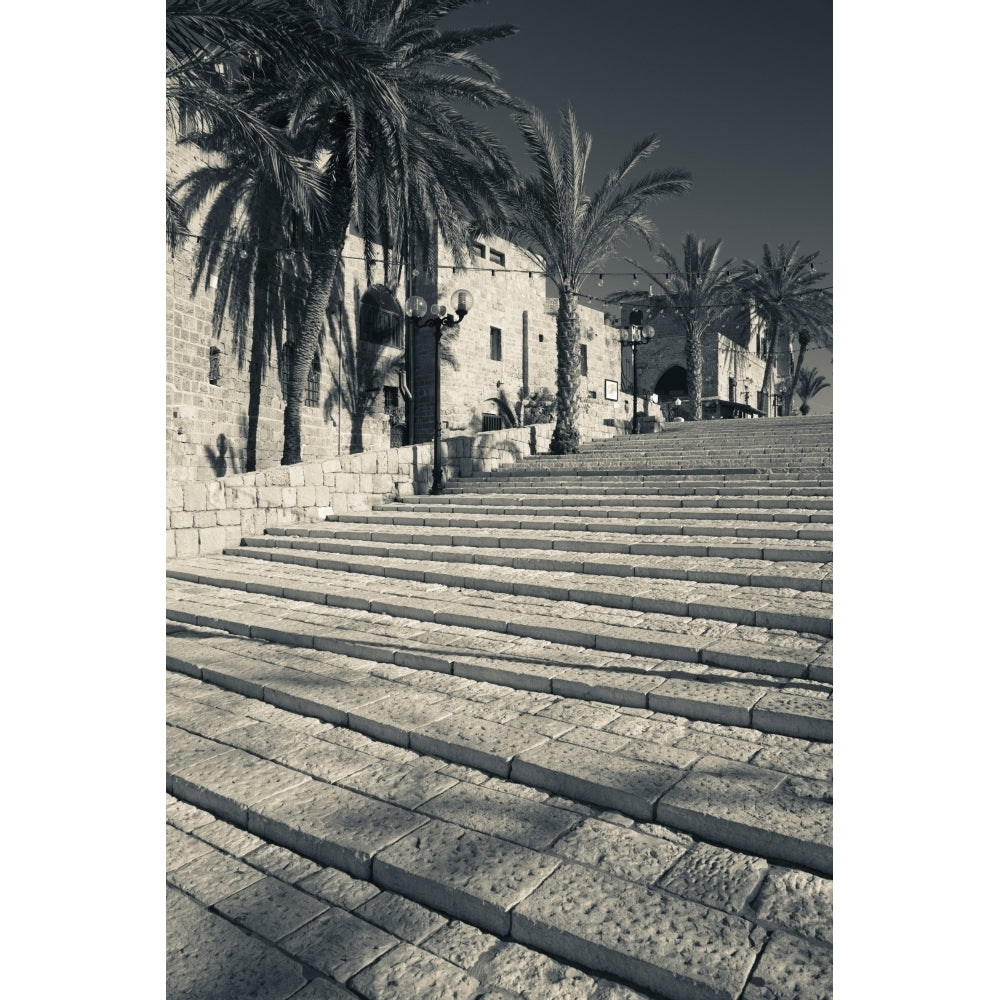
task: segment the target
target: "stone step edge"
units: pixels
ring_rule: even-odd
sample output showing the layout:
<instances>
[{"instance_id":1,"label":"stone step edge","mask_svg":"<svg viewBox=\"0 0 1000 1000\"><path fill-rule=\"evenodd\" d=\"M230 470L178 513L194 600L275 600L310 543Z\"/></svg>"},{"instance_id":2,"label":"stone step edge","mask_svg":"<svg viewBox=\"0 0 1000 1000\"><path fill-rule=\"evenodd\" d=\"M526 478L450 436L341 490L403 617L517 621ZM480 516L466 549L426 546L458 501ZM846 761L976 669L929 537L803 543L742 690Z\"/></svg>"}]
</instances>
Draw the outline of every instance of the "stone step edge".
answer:
<instances>
[{"instance_id":1,"label":"stone step edge","mask_svg":"<svg viewBox=\"0 0 1000 1000\"><path fill-rule=\"evenodd\" d=\"M223 615L215 608L206 609L196 602L178 599L167 604L166 615L168 620L289 645L332 651L368 660L413 668L444 672L514 688L559 694L573 691L572 680L564 677L565 663L548 664L546 670L498 664L495 657L473 652L465 657L442 654L440 644L409 639L405 643L380 642L363 631L343 628L307 633L300 627L291 630L280 617L260 615ZM722 640L693 656L690 647L682 647L685 656L638 652L671 664L662 669L635 671L610 667L580 667L602 678L602 684L587 683L588 698L630 707L649 708L650 692L637 692L634 687L603 683L604 678L617 674L658 679L702 680L702 671L686 668L684 664L762 675L757 684L766 687L768 677L775 681L804 680L833 685L833 669L823 652L797 662L769 660L752 649L752 644ZM796 737L808 732L810 738L833 739L827 722L813 726L795 718L769 719L762 730ZM703 721L755 725L754 717L744 724L742 714L720 709L717 704L691 705L683 712ZM552 639L556 651L570 654L582 644ZM247 592L275 594L276 587L265 591L264 585L252 586ZM627 651L600 646L608 652Z\"/></svg>"},{"instance_id":2,"label":"stone step edge","mask_svg":"<svg viewBox=\"0 0 1000 1000\"><path fill-rule=\"evenodd\" d=\"M684 661L793 679L832 680L832 672L816 677L811 669L814 661L822 661L827 642L812 652L788 650L785 646L746 638L703 637L661 629L639 629L573 619L574 626L564 626L559 616L524 613L498 617L499 608L481 609L465 603L388 594L371 597L361 589L342 588L336 593L316 589L315 585L300 586L274 582L269 577L248 572L241 575L216 571L202 572L174 565L167 567L167 577L196 584L275 597L282 599L442 625L449 625L563 644L570 648L581 648ZM817 639L830 639L815 633Z\"/></svg>"},{"instance_id":3,"label":"stone step edge","mask_svg":"<svg viewBox=\"0 0 1000 1000\"><path fill-rule=\"evenodd\" d=\"M613 898L627 900L632 909L648 915L645 922L667 930L675 913L688 928L688 935L672 934L673 953L658 958L594 945L579 928L536 912L522 919L521 911L558 868L581 875L584 882L592 875L589 868L574 862L553 858L538 874L532 872L519 894L502 902L419 872L411 859L414 845L431 830L438 835L438 849L449 825L430 817L358 858L356 853L301 818L285 817L272 801L255 802L240 810L219 805L211 790L183 780L170 794L176 799L326 868L333 868L488 933L576 965L589 972L608 975L663 1000L737 1000L769 941L767 931L743 917L725 914L658 889L648 889L618 877L600 882L602 891L613 887ZM739 951L740 966L720 983L713 983L709 975L685 970L682 955L700 945L720 921L724 930L730 927L744 928L745 946ZM501 841L491 853L497 866L504 857L523 863L549 857L526 847L513 851ZM488 835L464 832L458 836L483 846L493 846ZM624 919L611 917L610 926L619 923L620 940L629 941Z\"/></svg>"},{"instance_id":4,"label":"stone step edge","mask_svg":"<svg viewBox=\"0 0 1000 1000\"><path fill-rule=\"evenodd\" d=\"M204 669L189 655L168 655L167 668L287 711L352 730L367 737L407 749L598 808L616 811L638 821L665 825L732 850L756 854L771 861L803 867L828 875L832 874L832 846L778 830L779 823L760 828L729 820L714 809L711 799L698 795L697 787L717 773L743 775L748 789L767 799L777 787L794 780L794 776L703 754L692 754L693 763L685 768L628 758L624 761L642 777L636 790L622 787L619 777L603 777L584 762L575 772L560 767L558 752L552 760L554 740L540 737L526 742L522 749L511 747L506 755L455 742L434 733L434 727L454 716L449 712L410 729L405 723L390 723L378 718L377 703L384 698L373 697L370 703L346 709L324 703L314 694L316 686L289 692L276 683L262 685L253 674L265 664L251 663L249 678L240 674L231 655ZM569 743L559 749L578 758L603 755ZM781 812L777 808L768 817L778 821ZM365 709L376 708L371 719L365 717ZM832 801L826 811L832 815Z\"/></svg>"},{"instance_id":5,"label":"stone step edge","mask_svg":"<svg viewBox=\"0 0 1000 1000\"><path fill-rule=\"evenodd\" d=\"M667 537L688 541L639 541L650 536L626 533L638 540L617 542L591 537L595 532L582 528L571 537L551 538L551 549L555 551L745 559L784 563L789 562L833 563L833 546L797 546L794 540L787 540L788 544L753 545L748 538L740 542L720 536L699 536L712 541L700 541L698 536L673 535ZM471 528L469 524L459 519L449 519L447 524L404 525L375 520L338 522L336 515L330 515L325 523L351 525L373 525L376 530L366 532L363 527L330 529L340 538L398 543L429 544L425 539L432 537L438 545L455 546L455 538L463 539L458 545L495 549L526 548L522 545L503 545L504 541L513 541L511 537L498 535L495 529L484 527ZM406 528L422 527L427 530L390 533L395 537L378 539L371 536L381 533L376 529L396 526ZM532 548L546 552L547 546L537 544L540 540L532 537ZM490 532L482 535L468 533L472 530ZM444 533L449 529L465 529L460 532ZM776 544L781 539L771 539Z\"/></svg>"},{"instance_id":6,"label":"stone step edge","mask_svg":"<svg viewBox=\"0 0 1000 1000\"><path fill-rule=\"evenodd\" d=\"M643 506L627 495L605 497L602 502L588 504L577 496L560 494L550 498L537 494L518 495L515 490L492 493L472 491L437 494L418 494L403 496L378 506L384 510L402 507L425 507L446 511L464 507L480 507L539 510L546 516L557 510L568 516L610 516L606 510L626 510L625 518L634 518L637 510L646 519L669 515L662 512L682 511L696 521L698 510L767 511L808 511L812 513L829 512L834 509L833 497L792 497L762 496L753 498L680 494L675 497L663 496L652 498L658 502ZM791 500L812 501L799 504ZM594 515L593 510L605 513ZM677 503L667 502L676 499Z\"/></svg>"},{"instance_id":7,"label":"stone step edge","mask_svg":"<svg viewBox=\"0 0 1000 1000\"><path fill-rule=\"evenodd\" d=\"M722 540L737 544L759 540L777 543L803 541L833 541L833 521L807 520L795 521L740 518L688 516L673 509L668 513L648 516L644 513L635 519L622 518L618 508L606 508L613 513L605 516L589 511L566 515L554 506L547 510L560 512L548 515L559 531L640 535L648 541L651 536L698 541L703 539ZM514 510L504 506L463 504L450 509L435 507L427 516L416 513L409 515L423 527L484 527L493 532L504 528L508 534L499 537L511 538L510 531L521 531L524 517L547 517L536 509ZM397 505L376 503L367 512L346 512L327 515L326 522L338 524L406 524L407 514L400 514ZM737 526L719 523L724 521L737 521ZM512 525L506 519L515 519L517 523ZM492 523L480 526L482 519Z\"/></svg>"},{"instance_id":8,"label":"stone step edge","mask_svg":"<svg viewBox=\"0 0 1000 1000\"><path fill-rule=\"evenodd\" d=\"M497 565L512 568L540 569L557 572L570 571L584 575L610 576L628 579L671 580L710 584L719 583L737 586L794 589L806 592L833 593L833 575L815 578L780 572L717 571L664 567L653 568L638 564L631 565L592 558L574 563L549 558L546 566L520 567L523 562L546 562L546 557L538 554L565 550L500 546L499 551L485 551L483 547L449 545L443 548L410 540L404 545L393 544L391 557L413 561L470 563L479 566ZM329 553L388 556L385 540L364 540L341 538L299 525L267 527L263 536L246 536L240 546L273 546ZM424 552L408 547L422 544L430 551ZM382 546L377 553L366 546ZM453 548L458 550L452 558L448 558Z\"/></svg>"},{"instance_id":9,"label":"stone step edge","mask_svg":"<svg viewBox=\"0 0 1000 1000\"><path fill-rule=\"evenodd\" d=\"M241 547L223 550L222 555L347 573L438 584L450 587L561 601L572 601L602 607L707 619L757 627L787 629L833 638L833 617L819 612L800 612L750 606L750 601L728 602L724 598L713 596L691 602L652 595L621 593L587 584L567 587L492 578L488 573L457 572L445 562L431 563L431 569L411 569L412 563L399 567L360 563L353 559L339 559L332 555L305 556L297 549L273 545L259 547L250 545L245 538ZM640 587L646 578L613 576L609 580L640 580ZM329 592L325 604L331 605Z\"/></svg>"}]
</instances>

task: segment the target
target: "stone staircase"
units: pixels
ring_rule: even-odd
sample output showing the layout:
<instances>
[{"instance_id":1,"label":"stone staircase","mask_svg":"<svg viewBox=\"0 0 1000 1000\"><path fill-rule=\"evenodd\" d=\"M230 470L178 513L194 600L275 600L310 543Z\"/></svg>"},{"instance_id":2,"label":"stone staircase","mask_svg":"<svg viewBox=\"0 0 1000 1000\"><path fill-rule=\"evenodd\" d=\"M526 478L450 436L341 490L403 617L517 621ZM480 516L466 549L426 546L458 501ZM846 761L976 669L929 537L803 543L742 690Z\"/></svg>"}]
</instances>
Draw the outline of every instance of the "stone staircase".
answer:
<instances>
[{"instance_id":1,"label":"stone staircase","mask_svg":"<svg viewBox=\"0 0 1000 1000\"><path fill-rule=\"evenodd\" d=\"M829 417L674 424L663 432L589 444L576 456L538 455L491 475L450 482L441 496L418 496L318 523L275 528L219 555L167 562L168 996L438 998L637 1000L804 1000L832 997L832 423Z\"/></svg>"}]
</instances>

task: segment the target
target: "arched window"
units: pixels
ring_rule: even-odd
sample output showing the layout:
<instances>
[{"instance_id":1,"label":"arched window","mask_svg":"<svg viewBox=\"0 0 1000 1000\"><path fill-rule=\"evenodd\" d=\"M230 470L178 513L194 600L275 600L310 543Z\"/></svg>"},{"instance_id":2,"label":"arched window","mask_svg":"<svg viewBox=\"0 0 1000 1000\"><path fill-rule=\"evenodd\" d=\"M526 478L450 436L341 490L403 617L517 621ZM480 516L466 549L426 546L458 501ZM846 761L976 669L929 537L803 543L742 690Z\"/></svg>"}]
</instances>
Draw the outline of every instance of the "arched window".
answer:
<instances>
[{"instance_id":1,"label":"arched window","mask_svg":"<svg viewBox=\"0 0 1000 1000\"><path fill-rule=\"evenodd\" d=\"M373 285L366 290L361 299L359 314L359 339L382 346L395 348L400 350L404 349L404 315L396 297L385 285Z\"/></svg>"}]
</instances>

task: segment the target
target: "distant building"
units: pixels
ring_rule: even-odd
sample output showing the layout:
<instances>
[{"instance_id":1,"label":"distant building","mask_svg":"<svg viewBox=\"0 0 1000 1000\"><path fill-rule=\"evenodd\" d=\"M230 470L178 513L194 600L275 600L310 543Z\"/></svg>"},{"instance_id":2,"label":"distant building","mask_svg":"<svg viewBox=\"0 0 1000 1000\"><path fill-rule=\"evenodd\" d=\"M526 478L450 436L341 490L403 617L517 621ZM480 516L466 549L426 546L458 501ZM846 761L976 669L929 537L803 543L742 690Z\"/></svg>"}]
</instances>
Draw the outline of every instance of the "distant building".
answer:
<instances>
[{"instance_id":1,"label":"distant building","mask_svg":"<svg viewBox=\"0 0 1000 1000\"><path fill-rule=\"evenodd\" d=\"M780 391L765 393L763 384L766 345L763 324L752 314L742 333L736 323L722 329L707 331L702 338L703 362L702 406L704 419L739 417L781 416L784 399ZM644 324L651 324L656 331L654 338L637 349L638 393L640 397L654 395L666 419L674 416L674 401L681 399L680 414L691 420L688 386L685 330L673 312L640 304ZM794 357L786 335L781 335L777 346L773 383L777 387L792 374ZM622 383L631 393L632 371L632 348L622 347ZM622 306L618 323L624 327L635 304Z\"/></svg>"}]
</instances>

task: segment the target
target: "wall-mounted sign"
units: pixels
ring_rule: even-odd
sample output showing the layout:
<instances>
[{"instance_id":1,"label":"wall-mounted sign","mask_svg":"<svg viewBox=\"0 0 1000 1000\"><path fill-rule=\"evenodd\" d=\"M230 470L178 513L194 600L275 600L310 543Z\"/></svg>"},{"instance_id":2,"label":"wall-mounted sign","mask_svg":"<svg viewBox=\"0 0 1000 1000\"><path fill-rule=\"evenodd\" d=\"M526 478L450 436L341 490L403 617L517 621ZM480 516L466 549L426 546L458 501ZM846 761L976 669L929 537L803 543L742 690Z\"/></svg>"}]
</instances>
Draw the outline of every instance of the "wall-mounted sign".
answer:
<instances>
[{"instance_id":1,"label":"wall-mounted sign","mask_svg":"<svg viewBox=\"0 0 1000 1000\"><path fill-rule=\"evenodd\" d=\"M605 379L604 388L605 399L615 401L618 399L618 382L614 380Z\"/></svg>"}]
</instances>

